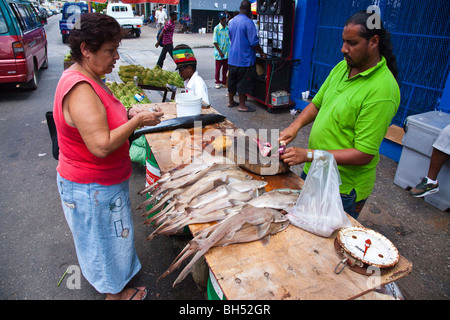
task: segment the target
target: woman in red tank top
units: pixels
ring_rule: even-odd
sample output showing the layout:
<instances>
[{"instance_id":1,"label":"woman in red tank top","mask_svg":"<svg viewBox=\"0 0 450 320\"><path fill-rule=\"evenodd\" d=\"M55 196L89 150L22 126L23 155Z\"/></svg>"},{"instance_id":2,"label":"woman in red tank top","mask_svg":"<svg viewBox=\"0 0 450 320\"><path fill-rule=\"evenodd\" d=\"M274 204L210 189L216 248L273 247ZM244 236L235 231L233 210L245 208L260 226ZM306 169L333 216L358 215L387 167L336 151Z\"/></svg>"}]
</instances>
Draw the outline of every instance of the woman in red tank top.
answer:
<instances>
[{"instance_id":1,"label":"woman in red tank top","mask_svg":"<svg viewBox=\"0 0 450 320\"><path fill-rule=\"evenodd\" d=\"M118 48L124 34L114 18L98 13L88 13L80 16L79 27L74 28L69 39L72 56L76 63L64 72L56 89L53 112L58 135L58 142L60 151L57 169L58 176L57 180L65 216L73 235L78 259L83 275L100 293L106 293L106 299L140 299L145 298L146 291L144 287L124 289L129 280L140 270L140 264L134 249L133 228L129 197L128 182L131 172L128 137L139 127L157 125L163 115L161 111L153 112L140 108L133 109L127 114L124 106L112 94L102 81L101 76L112 72L115 62L119 59Z\"/></svg>"}]
</instances>

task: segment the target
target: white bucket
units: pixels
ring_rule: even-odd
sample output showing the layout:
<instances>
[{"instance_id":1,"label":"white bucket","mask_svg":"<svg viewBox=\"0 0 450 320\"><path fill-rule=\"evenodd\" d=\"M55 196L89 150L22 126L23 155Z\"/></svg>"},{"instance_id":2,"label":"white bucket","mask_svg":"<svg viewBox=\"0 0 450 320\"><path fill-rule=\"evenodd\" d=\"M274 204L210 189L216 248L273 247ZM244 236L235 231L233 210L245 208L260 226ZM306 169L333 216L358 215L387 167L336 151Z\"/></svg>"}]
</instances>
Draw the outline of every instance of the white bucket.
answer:
<instances>
[{"instance_id":1,"label":"white bucket","mask_svg":"<svg viewBox=\"0 0 450 320\"><path fill-rule=\"evenodd\" d=\"M189 116L193 116L201 114L201 103L202 99L201 98L189 93L179 93L181 94L177 94L175 99L176 101L177 117Z\"/></svg>"}]
</instances>

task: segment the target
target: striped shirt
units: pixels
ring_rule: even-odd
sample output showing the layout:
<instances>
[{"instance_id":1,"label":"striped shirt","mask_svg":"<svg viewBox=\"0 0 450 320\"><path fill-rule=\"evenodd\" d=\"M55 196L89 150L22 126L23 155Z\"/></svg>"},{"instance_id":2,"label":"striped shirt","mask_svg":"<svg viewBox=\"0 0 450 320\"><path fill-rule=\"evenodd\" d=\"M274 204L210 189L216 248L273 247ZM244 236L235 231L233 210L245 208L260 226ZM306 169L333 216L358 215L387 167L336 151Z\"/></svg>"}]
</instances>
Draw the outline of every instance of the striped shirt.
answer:
<instances>
[{"instance_id":1,"label":"striped shirt","mask_svg":"<svg viewBox=\"0 0 450 320\"><path fill-rule=\"evenodd\" d=\"M169 20L166 24L163 29L164 34L163 35L162 41L162 45L170 44L173 43L173 37L175 26L174 22L171 21L173 20Z\"/></svg>"}]
</instances>

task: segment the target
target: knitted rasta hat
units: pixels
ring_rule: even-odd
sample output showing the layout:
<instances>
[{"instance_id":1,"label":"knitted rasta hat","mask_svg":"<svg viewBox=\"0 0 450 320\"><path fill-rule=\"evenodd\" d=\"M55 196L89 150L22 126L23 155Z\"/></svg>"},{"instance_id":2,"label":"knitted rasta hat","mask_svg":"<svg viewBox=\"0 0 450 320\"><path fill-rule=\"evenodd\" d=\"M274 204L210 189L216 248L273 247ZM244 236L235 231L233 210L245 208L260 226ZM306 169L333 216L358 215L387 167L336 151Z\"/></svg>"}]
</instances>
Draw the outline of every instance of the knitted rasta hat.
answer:
<instances>
[{"instance_id":1,"label":"knitted rasta hat","mask_svg":"<svg viewBox=\"0 0 450 320\"><path fill-rule=\"evenodd\" d=\"M184 44L181 44L176 46L173 50L173 57L174 61L177 65L176 70L189 65L196 65L197 61L194 54L192 50L189 46Z\"/></svg>"}]
</instances>

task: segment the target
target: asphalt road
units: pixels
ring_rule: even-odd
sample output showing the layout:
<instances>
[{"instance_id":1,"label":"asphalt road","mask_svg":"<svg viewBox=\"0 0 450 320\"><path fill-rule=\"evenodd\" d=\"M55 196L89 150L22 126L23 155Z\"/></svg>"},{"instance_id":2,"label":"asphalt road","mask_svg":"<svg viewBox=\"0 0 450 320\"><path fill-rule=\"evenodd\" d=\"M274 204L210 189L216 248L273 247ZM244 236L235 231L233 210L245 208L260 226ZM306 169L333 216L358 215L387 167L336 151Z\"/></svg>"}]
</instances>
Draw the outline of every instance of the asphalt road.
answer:
<instances>
[{"instance_id":1,"label":"asphalt road","mask_svg":"<svg viewBox=\"0 0 450 320\"><path fill-rule=\"evenodd\" d=\"M71 276L76 274L77 260L71 235L63 215L56 185L56 160L52 159L50 139L44 113L52 109L55 88L63 69L63 57L69 48L61 42L58 26L59 15L48 19L47 32L49 44L49 68L39 72L39 88L34 92L8 87L0 87L0 173L0 215L0 298L13 300L34 299L42 300L53 299L69 300L73 299L102 300L104 296L91 287L82 276L79 284ZM396 282L407 300L446 300L450 297L449 254L449 215L418 199L410 197L406 191L393 184L397 163L383 156L378 167L375 189L359 219L361 223L382 233L396 245L402 255L413 263L413 271L409 276ZM144 239L152 230L142 225L143 219L136 211L134 217L136 232L135 243L143 268L132 281L131 285L145 285L149 289L148 300L172 300L176 299L197 300L207 299L205 289L196 285L190 276L173 289L172 283L177 274L156 282L157 278L165 271L189 237L157 237L149 242ZM269 114L265 107L250 99L249 104L257 108L256 112L243 114L227 107L226 89L214 89L214 65L211 34L175 34L175 44L186 43L192 46L199 62L198 69L208 86L213 106L238 126L246 130L250 128L284 129L293 119L287 110L276 110ZM116 72L120 64L140 64L146 67L154 67L161 49L154 47L156 33L154 28L145 26L140 38L123 39L120 51L121 59L116 66ZM145 184L145 172L143 167L133 162L133 174L130 181L132 207L137 206L143 199L135 194ZM305 127L293 145L306 147L309 129ZM155 92L147 92L152 102L161 102L162 95ZM163 68L173 71L176 66L168 55ZM69 266L74 268L57 287L60 279ZM118 80L117 75L114 71L107 79ZM291 168L298 174L301 170L301 166Z\"/></svg>"}]
</instances>

